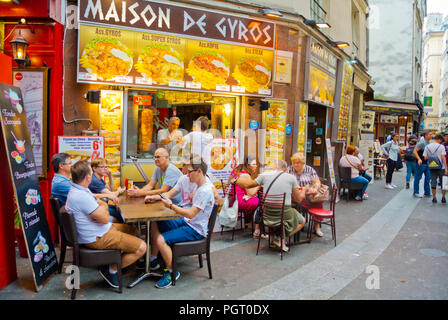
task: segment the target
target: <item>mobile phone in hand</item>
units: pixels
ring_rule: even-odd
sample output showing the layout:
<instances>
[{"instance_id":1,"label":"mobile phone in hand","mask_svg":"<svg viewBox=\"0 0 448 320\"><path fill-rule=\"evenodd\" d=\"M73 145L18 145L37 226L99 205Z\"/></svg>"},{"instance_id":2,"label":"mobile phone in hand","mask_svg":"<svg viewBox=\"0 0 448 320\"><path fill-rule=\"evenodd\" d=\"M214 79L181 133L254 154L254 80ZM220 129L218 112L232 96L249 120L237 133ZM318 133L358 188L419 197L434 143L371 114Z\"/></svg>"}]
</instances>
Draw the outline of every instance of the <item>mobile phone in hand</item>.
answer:
<instances>
[{"instance_id":1,"label":"mobile phone in hand","mask_svg":"<svg viewBox=\"0 0 448 320\"><path fill-rule=\"evenodd\" d=\"M157 194L164 200L166 200L166 197L164 196L160 193Z\"/></svg>"}]
</instances>

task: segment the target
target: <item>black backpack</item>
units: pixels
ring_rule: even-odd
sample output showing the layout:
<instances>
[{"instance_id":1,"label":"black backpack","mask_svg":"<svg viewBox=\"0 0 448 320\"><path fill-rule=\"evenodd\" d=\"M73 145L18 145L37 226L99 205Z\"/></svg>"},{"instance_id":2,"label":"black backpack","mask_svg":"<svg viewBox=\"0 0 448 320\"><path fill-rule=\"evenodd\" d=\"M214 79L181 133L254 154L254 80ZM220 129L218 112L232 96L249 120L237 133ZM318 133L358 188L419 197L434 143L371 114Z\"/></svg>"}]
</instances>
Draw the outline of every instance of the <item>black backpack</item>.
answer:
<instances>
[{"instance_id":1,"label":"black backpack","mask_svg":"<svg viewBox=\"0 0 448 320\"><path fill-rule=\"evenodd\" d=\"M409 147L405 150L404 159L407 161L416 161L416 158L413 153L415 146L413 147Z\"/></svg>"}]
</instances>

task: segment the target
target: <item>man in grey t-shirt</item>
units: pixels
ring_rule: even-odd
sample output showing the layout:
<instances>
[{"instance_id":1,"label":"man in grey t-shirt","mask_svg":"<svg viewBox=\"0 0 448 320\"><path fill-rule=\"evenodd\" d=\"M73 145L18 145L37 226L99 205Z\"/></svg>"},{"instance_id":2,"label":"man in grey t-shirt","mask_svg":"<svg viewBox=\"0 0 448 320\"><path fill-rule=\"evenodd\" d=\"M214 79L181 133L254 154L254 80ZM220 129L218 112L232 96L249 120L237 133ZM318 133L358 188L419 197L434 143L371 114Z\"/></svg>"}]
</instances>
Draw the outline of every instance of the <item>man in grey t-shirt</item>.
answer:
<instances>
[{"instance_id":1,"label":"man in grey t-shirt","mask_svg":"<svg viewBox=\"0 0 448 320\"><path fill-rule=\"evenodd\" d=\"M274 171L259 175L255 180L251 180L250 176L244 175L235 180L234 178L230 181L245 189L263 185L265 194L269 189L268 195L277 195L286 193L283 223L284 232L286 238L291 236L302 229L306 221L295 209L291 207L291 198L300 203L309 191L309 187L306 186L300 189L294 176L285 172L287 168L287 163L283 160L274 160ZM281 216L279 210L273 208L263 207L263 223L267 226L274 226L279 225ZM277 236L272 243L286 251L290 250L285 246L285 237L280 245L280 240Z\"/></svg>"},{"instance_id":2,"label":"man in grey t-shirt","mask_svg":"<svg viewBox=\"0 0 448 320\"><path fill-rule=\"evenodd\" d=\"M160 148L155 151L154 156L156 166L157 166L149 183L140 189L134 185L133 189L128 191L128 195L132 197L138 197L150 195L155 195L167 192L176 185L177 182L182 175L182 172L175 166L169 162L169 155L167 150L163 148ZM178 194L171 199L175 204L179 204L182 200L181 194ZM159 188L155 188L158 183Z\"/></svg>"},{"instance_id":3,"label":"man in grey t-shirt","mask_svg":"<svg viewBox=\"0 0 448 320\"><path fill-rule=\"evenodd\" d=\"M424 196L431 196L430 185L430 172L428 167L427 162L424 158L423 153L426 146L430 141L432 137L432 133L428 131L424 133L424 140L419 142L414 149L413 153L417 160L417 172L414 178L414 197L423 197L419 193L419 186L420 180L424 174L425 175L424 182Z\"/></svg>"}]
</instances>

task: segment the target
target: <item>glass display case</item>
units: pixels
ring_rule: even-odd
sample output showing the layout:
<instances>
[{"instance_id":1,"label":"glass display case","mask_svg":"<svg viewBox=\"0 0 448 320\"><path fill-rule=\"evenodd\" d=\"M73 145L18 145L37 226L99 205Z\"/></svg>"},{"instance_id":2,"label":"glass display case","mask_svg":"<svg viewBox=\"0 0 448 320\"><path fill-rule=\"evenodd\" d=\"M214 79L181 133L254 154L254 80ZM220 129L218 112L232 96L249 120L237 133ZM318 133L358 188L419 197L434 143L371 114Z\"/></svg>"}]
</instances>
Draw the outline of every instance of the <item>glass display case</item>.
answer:
<instances>
[{"instance_id":1,"label":"glass display case","mask_svg":"<svg viewBox=\"0 0 448 320\"><path fill-rule=\"evenodd\" d=\"M123 162L130 163L133 156L143 163L153 163L153 156L156 149L162 146L160 139L159 131L164 130L171 133L173 132L168 130L170 117L179 117L179 132L183 136L192 131L194 121L201 116L206 116L210 121L210 127L209 132L216 138L230 138L233 134L231 130L235 129L235 123L236 109L239 102L237 97L216 95L211 93L189 92L162 90L150 90L130 89L125 92L123 143ZM171 161L176 164L180 163L180 156L188 154L189 145L177 138L169 149Z\"/></svg>"}]
</instances>

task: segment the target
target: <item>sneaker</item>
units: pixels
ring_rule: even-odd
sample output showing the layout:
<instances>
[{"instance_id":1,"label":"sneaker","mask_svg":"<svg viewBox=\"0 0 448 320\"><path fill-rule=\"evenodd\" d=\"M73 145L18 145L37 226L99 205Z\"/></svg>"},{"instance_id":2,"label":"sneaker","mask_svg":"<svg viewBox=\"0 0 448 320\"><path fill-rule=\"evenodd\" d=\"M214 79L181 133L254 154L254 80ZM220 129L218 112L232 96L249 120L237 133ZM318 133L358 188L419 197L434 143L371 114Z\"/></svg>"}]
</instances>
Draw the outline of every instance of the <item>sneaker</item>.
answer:
<instances>
[{"instance_id":1,"label":"sneaker","mask_svg":"<svg viewBox=\"0 0 448 320\"><path fill-rule=\"evenodd\" d=\"M155 287L158 288L162 289L171 287L172 283L171 273L168 269L164 269L163 275L161 279L155 284ZM177 281L180 276L180 274L177 270L176 275L176 279Z\"/></svg>"},{"instance_id":2,"label":"sneaker","mask_svg":"<svg viewBox=\"0 0 448 320\"><path fill-rule=\"evenodd\" d=\"M154 260L150 262L150 270L153 271L158 270L160 267L160 263L159 265L158 260L157 258L155 259Z\"/></svg>"},{"instance_id":3,"label":"sneaker","mask_svg":"<svg viewBox=\"0 0 448 320\"><path fill-rule=\"evenodd\" d=\"M397 188L399 186L392 184L390 185L394 188Z\"/></svg>"},{"instance_id":4,"label":"sneaker","mask_svg":"<svg viewBox=\"0 0 448 320\"><path fill-rule=\"evenodd\" d=\"M386 184L385 187L385 189L389 189L393 190L394 188L392 185L388 184Z\"/></svg>"},{"instance_id":5,"label":"sneaker","mask_svg":"<svg viewBox=\"0 0 448 320\"><path fill-rule=\"evenodd\" d=\"M413 196L417 198L423 198L423 196L419 194L415 194L414 192Z\"/></svg>"},{"instance_id":6,"label":"sneaker","mask_svg":"<svg viewBox=\"0 0 448 320\"><path fill-rule=\"evenodd\" d=\"M113 274L109 272L109 267L107 264L106 266L102 266L99 270L99 272L100 274L109 285L114 288L119 288L119 284L118 277L117 273Z\"/></svg>"},{"instance_id":7,"label":"sneaker","mask_svg":"<svg viewBox=\"0 0 448 320\"><path fill-rule=\"evenodd\" d=\"M365 192L363 196L363 199L368 199L368 194Z\"/></svg>"},{"instance_id":8,"label":"sneaker","mask_svg":"<svg viewBox=\"0 0 448 320\"><path fill-rule=\"evenodd\" d=\"M432 203L437 203L437 199L435 198L433 198L432 201Z\"/></svg>"},{"instance_id":9,"label":"sneaker","mask_svg":"<svg viewBox=\"0 0 448 320\"><path fill-rule=\"evenodd\" d=\"M406 189L409 189L410 187L410 185L408 181L406 184Z\"/></svg>"},{"instance_id":10,"label":"sneaker","mask_svg":"<svg viewBox=\"0 0 448 320\"><path fill-rule=\"evenodd\" d=\"M443 196L441 202L444 203L446 203L446 198L444 197Z\"/></svg>"},{"instance_id":11,"label":"sneaker","mask_svg":"<svg viewBox=\"0 0 448 320\"><path fill-rule=\"evenodd\" d=\"M357 196L356 195L355 200L360 201L363 199L359 196Z\"/></svg>"}]
</instances>

